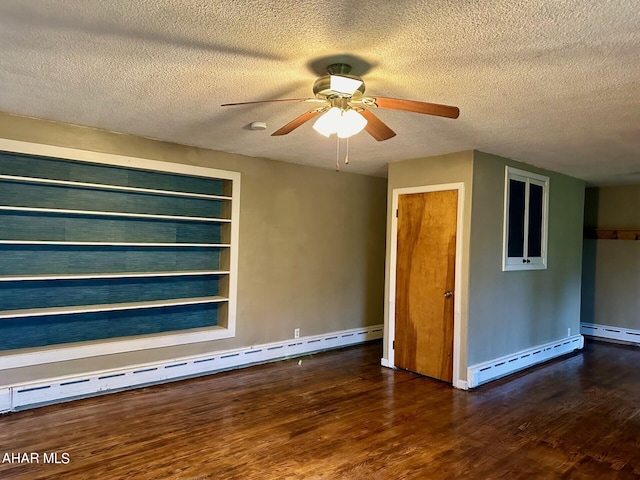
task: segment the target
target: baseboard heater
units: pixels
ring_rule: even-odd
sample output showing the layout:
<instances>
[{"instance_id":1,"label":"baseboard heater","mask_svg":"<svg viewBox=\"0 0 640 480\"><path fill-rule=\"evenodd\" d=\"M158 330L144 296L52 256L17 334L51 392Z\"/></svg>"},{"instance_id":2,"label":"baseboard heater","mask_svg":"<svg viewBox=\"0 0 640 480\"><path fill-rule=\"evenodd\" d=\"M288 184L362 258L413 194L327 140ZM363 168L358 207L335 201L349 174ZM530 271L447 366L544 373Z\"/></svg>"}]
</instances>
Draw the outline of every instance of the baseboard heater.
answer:
<instances>
[{"instance_id":1,"label":"baseboard heater","mask_svg":"<svg viewBox=\"0 0 640 480\"><path fill-rule=\"evenodd\" d=\"M300 356L316 352L344 347L382 338L384 326L376 325L313 336L233 350L213 352L212 354L177 359L169 362L137 365L122 369L99 371L81 375L43 379L39 381L0 387L0 413L22 410L59 402L114 392L224 371L247 366Z\"/></svg>"},{"instance_id":2,"label":"baseboard heater","mask_svg":"<svg viewBox=\"0 0 640 480\"><path fill-rule=\"evenodd\" d=\"M485 383L527 368L565 354L570 353L578 349L582 349L584 345L584 337L581 335L574 335L563 339L545 344L496 359L490 361L477 364L468 367L467 376L468 387L473 388Z\"/></svg>"},{"instance_id":3,"label":"baseboard heater","mask_svg":"<svg viewBox=\"0 0 640 480\"><path fill-rule=\"evenodd\" d=\"M640 345L640 330L637 330L629 328L604 325L583 322L581 325L581 333L588 336L600 338L604 338L610 340Z\"/></svg>"}]
</instances>

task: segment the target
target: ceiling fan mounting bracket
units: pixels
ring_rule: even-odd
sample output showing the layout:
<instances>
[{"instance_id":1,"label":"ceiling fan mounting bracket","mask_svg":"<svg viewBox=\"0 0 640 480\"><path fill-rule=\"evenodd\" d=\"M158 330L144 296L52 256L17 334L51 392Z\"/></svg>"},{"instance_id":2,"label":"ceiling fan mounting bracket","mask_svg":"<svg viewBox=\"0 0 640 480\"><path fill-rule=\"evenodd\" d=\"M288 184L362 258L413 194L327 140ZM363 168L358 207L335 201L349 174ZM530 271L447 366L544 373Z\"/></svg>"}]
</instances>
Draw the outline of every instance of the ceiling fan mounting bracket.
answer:
<instances>
[{"instance_id":1,"label":"ceiling fan mounting bracket","mask_svg":"<svg viewBox=\"0 0 640 480\"><path fill-rule=\"evenodd\" d=\"M335 63L327 66L327 72L331 75L336 75L347 76L351 72L352 68L350 65L342 63Z\"/></svg>"}]
</instances>

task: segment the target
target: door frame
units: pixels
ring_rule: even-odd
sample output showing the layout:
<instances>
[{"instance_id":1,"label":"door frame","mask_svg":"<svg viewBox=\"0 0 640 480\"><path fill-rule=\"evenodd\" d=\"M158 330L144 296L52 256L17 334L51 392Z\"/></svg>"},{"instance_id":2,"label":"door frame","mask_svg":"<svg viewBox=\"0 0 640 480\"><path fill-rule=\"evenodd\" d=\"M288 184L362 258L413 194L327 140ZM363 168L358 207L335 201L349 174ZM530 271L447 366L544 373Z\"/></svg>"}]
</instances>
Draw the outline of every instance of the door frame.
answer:
<instances>
[{"instance_id":1,"label":"door frame","mask_svg":"<svg viewBox=\"0 0 640 480\"><path fill-rule=\"evenodd\" d=\"M451 190L457 190L458 194L457 215L456 250L454 272L455 277L454 288L454 317L453 340L453 360L452 383L455 388L467 389L466 382L460 379L461 357L462 287L462 261L464 197L464 182L398 188L392 190L391 228L389 273L388 310L388 324L387 335L384 341L387 348L388 357L383 364L391 368L395 368L395 352L393 347L395 338L395 314L397 247L398 221L396 214L398 207L400 195L423 193Z\"/></svg>"}]
</instances>

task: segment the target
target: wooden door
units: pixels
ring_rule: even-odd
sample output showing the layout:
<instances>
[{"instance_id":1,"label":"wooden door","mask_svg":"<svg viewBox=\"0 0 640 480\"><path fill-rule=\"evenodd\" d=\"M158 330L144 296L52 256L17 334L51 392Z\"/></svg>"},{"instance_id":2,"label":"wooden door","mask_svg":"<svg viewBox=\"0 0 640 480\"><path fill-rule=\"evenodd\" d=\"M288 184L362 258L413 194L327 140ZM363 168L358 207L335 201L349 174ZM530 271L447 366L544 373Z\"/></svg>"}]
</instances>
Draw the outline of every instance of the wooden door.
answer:
<instances>
[{"instance_id":1,"label":"wooden door","mask_svg":"<svg viewBox=\"0 0 640 480\"><path fill-rule=\"evenodd\" d=\"M400 195L398 206L395 335L395 366L447 382L452 382L453 360L453 331L456 237L458 192L454 190Z\"/></svg>"}]
</instances>

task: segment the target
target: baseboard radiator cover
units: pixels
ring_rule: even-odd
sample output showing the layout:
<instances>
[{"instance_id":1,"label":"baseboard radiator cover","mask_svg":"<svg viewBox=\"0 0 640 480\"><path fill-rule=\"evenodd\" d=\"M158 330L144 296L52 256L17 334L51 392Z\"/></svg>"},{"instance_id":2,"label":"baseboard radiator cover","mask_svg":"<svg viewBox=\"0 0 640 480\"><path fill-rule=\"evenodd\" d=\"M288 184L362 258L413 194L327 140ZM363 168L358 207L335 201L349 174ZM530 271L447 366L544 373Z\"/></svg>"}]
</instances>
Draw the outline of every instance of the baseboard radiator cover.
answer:
<instances>
[{"instance_id":1,"label":"baseboard radiator cover","mask_svg":"<svg viewBox=\"0 0 640 480\"><path fill-rule=\"evenodd\" d=\"M0 388L0 413L6 412L11 410L12 404L12 388Z\"/></svg>"},{"instance_id":2,"label":"baseboard radiator cover","mask_svg":"<svg viewBox=\"0 0 640 480\"><path fill-rule=\"evenodd\" d=\"M584 344L584 337L581 335L575 335L532 348L521 351L486 362L476 364L468 367L467 372L467 383L469 388L474 388L483 384L530 367L535 365L572 352L583 348Z\"/></svg>"},{"instance_id":3,"label":"baseboard radiator cover","mask_svg":"<svg viewBox=\"0 0 640 480\"><path fill-rule=\"evenodd\" d=\"M638 330L627 328L582 322L581 325L581 333L584 335L597 338L602 338L615 341L640 345L640 330Z\"/></svg>"},{"instance_id":4,"label":"baseboard radiator cover","mask_svg":"<svg viewBox=\"0 0 640 480\"><path fill-rule=\"evenodd\" d=\"M176 359L161 363L134 365L121 369L98 371L80 375L43 379L38 381L0 387L0 413L29 409L45 405L168 382L250 366L358 344L383 338L383 325L371 326L294 339L273 343L226 351L219 351L204 355Z\"/></svg>"}]
</instances>

